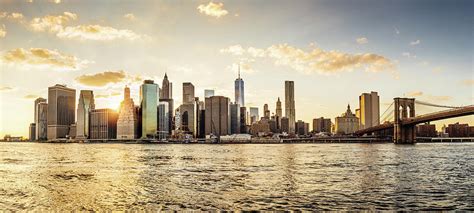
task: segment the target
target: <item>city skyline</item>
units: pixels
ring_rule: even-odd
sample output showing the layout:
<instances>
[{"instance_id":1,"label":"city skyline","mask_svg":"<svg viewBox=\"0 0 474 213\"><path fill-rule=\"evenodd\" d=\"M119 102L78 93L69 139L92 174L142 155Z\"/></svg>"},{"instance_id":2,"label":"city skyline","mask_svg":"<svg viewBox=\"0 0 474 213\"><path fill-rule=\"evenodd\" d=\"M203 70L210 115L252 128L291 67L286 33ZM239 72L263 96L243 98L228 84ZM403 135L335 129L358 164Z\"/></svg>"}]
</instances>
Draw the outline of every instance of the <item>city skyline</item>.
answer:
<instances>
[{"instance_id":1,"label":"city skyline","mask_svg":"<svg viewBox=\"0 0 474 213\"><path fill-rule=\"evenodd\" d=\"M181 3L139 1L135 4L124 2L112 5L102 2L82 2L60 1L56 4L45 1L11 1L1 0L0 33L1 58L0 99L2 103L0 110L1 115L0 134L28 135L28 124L34 122L32 102L38 97L47 98L47 87L57 84L65 84L76 90L76 103L80 90L94 90L97 108L111 108L117 110L122 99L124 86L129 85L135 104L139 99L139 87L144 79L153 79L161 89L160 83L166 72L175 86L174 105L180 106L182 98L180 85L184 82L194 83L197 97L204 98L204 89L214 89L216 95L234 98L234 83L238 64L242 63L242 77L245 81L245 106L262 108L265 103L272 105L278 97L284 97L283 81L288 80L295 82L296 119L310 123L315 118L324 117L333 119L343 113L348 103L356 109L359 94L376 90L380 98L380 109L381 113L395 97L412 97L425 101L457 106L473 104L472 44L472 38L466 37L471 18L464 19L473 3L466 1L458 6L438 4L424 5L419 1L401 5L394 3L380 8L389 18L399 12L408 15L391 22L384 20L368 31L366 25L375 24L372 20L374 14L356 17L352 12L331 16L330 11L343 11L348 6L355 7L359 11L365 11L385 3L366 1L357 6L350 2L304 1L285 12L270 6L263 12L270 13L275 20L264 18L253 21L260 3L247 4L222 0L221 13L213 13L208 1ZM347 64L318 64L320 57L333 57L332 51L342 56L351 58ZM474 124L472 116L434 122L440 124L459 122ZM424 23L428 18L443 23L458 23L439 29L430 22ZM106 5L113 7L105 14L90 9L93 5L99 7ZM286 32L269 38L265 37L268 30ZM158 16L143 7L145 2L153 5L149 8L158 9ZM318 22L318 13L333 18L326 22ZM423 10L423 6L440 13L415 13ZM283 21L288 17L298 17L296 24ZM152 24L163 27L157 32L148 29ZM88 33L88 29L100 30L98 34ZM188 38L189 30L194 30L194 38ZM300 61L300 57L310 57L309 61ZM461 32L451 36L449 30ZM117 7L125 7L123 11L113 10ZM408 22L414 19L418 20L415 25ZM308 66L313 62L317 63L315 67ZM422 114L424 109L416 109Z\"/></svg>"}]
</instances>

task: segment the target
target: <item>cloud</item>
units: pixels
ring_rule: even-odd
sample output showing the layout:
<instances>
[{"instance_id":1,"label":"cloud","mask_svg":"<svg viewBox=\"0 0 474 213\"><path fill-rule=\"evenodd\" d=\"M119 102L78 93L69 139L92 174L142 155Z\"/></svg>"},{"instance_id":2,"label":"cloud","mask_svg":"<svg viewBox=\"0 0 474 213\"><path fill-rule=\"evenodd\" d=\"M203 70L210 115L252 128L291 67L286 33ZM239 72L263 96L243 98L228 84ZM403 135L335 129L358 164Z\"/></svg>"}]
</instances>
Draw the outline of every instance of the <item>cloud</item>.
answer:
<instances>
[{"instance_id":1,"label":"cloud","mask_svg":"<svg viewBox=\"0 0 474 213\"><path fill-rule=\"evenodd\" d=\"M334 50L327 51L319 48L313 45L309 51L307 51L285 44L279 44L277 45L273 45L265 49L260 49L251 47L246 49L241 47L240 45L234 45L220 50L221 53L228 53L239 56L262 57L273 59L276 65L281 65L288 66L298 71L309 73L331 74L346 71L352 71L356 69L363 69L369 72L377 72L385 70L395 71L395 66L393 62L383 56L377 54L369 53L354 54L346 53Z\"/></svg>"},{"instance_id":2,"label":"cloud","mask_svg":"<svg viewBox=\"0 0 474 213\"><path fill-rule=\"evenodd\" d=\"M26 95L23 97L26 99L35 99L39 96L38 95L30 94Z\"/></svg>"},{"instance_id":3,"label":"cloud","mask_svg":"<svg viewBox=\"0 0 474 213\"><path fill-rule=\"evenodd\" d=\"M6 31L5 25L1 25L0 28L0 38L4 38L5 37L7 32Z\"/></svg>"},{"instance_id":4,"label":"cloud","mask_svg":"<svg viewBox=\"0 0 474 213\"><path fill-rule=\"evenodd\" d=\"M364 44L368 43L368 39L365 37L359 37L361 38L357 38L356 41L358 44Z\"/></svg>"},{"instance_id":5,"label":"cloud","mask_svg":"<svg viewBox=\"0 0 474 213\"><path fill-rule=\"evenodd\" d=\"M416 58L416 55L414 55L409 52L404 52L403 51L402 56L409 58Z\"/></svg>"},{"instance_id":6,"label":"cloud","mask_svg":"<svg viewBox=\"0 0 474 213\"><path fill-rule=\"evenodd\" d=\"M413 92L408 92L406 95L406 96L411 97L416 97L424 95L423 94L423 92L419 91L411 91Z\"/></svg>"},{"instance_id":7,"label":"cloud","mask_svg":"<svg viewBox=\"0 0 474 213\"><path fill-rule=\"evenodd\" d=\"M126 29L121 30L106 26L94 25L81 25L73 27L67 27L63 30L55 34L60 38L84 40L109 41L118 39L131 40L138 40L143 39L147 40L152 39L148 36L144 35L139 35L130 30Z\"/></svg>"},{"instance_id":8,"label":"cloud","mask_svg":"<svg viewBox=\"0 0 474 213\"><path fill-rule=\"evenodd\" d=\"M417 45L421 43L421 40L417 40L410 42L410 45L415 46L413 45Z\"/></svg>"},{"instance_id":9,"label":"cloud","mask_svg":"<svg viewBox=\"0 0 474 213\"><path fill-rule=\"evenodd\" d=\"M132 13L127 13L129 14L125 14L123 17L131 21L134 21L136 18L134 14Z\"/></svg>"},{"instance_id":10,"label":"cloud","mask_svg":"<svg viewBox=\"0 0 474 213\"><path fill-rule=\"evenodd\" d=\"M6 12L0 12L0 19L6 19L10 21L18 22L23 23L24 21L24 15L22 13L14 12L10 13Z\"/></svg>"},{"instance_id":11,"label":"cloud","mask_svg":"<svg viewBox=\"0 0 474 213\"><path fill-rule=\"evenodd\" d=\"M69 23L69 22L77 19L77 14L69 12L64 12L63 15L54 16L52 15L48 15L41 18L34 18L31 20L29 25L32 30L38 32L43 32L47 31L53 33L57 33L62 31L64 26Z\"/></svg>"},{"instance_id":12,"label":"cloud","mask_svg":"<svg viewBox=\"0 0 474 213\"><path fill-rule=\"evenodd\" d=\"M103 98L103 99L115 96L118 96L122 94L118 92L111 92L113 93L105 94L99 94L94 96L94 97L99 99Z\"/></svg>"},{"instance_id":13,"label":"cloud","mask_svg":"<svg viewBox=\"0 0 474 213\"><path fill-rule=\"evenodd\" d=\"M0 62L5 64L12 65L16 65L29 67L31 66L36 67L40 67L56 69L63 70L76 70L80 69L84 67L91 62L84 60L79 59L74 56L62 53L56 50L52 50L41 48L32 48L28 49L18 48L17 49L13 49L6 52L1 55Z\"/></svg>"},{"instance_id":14,"label":"cloud","mask_svg":"<svg viewBox=\"0 0 474 213\"><path fill-rule=\"evenodd\" d=\"M91 86L101 87L106 85L110 83L116 83L124 81L126 77L126 75L124 71L107 71L103 72L90 75L82 75L76 78L75 80L84 85Z\"/></svg>"},{"instance_id":15,"label":"cloud","mask_svg":"<svg viewBox=\"0 0 474 213\"><path fill-rule=\"evenodd\" d=\"M434 73L441 73L443 70L443 68L438 66L439 67L434 67L432 71Z\"/></svg>"},{"instance_id":16,"label":"cloud","mask_svg":"<svg viewBox=\"0 0 474 213\"><path fill-rule=\"evenodd\" d=\"M396 27L394 27L394 30L397 35L401 34L400 33L399 29Z\"/></svg>"},{"instance_id":17,"label":"cloud","mask_svg":"<svg viewBox=\"0 0 474 213\"><path fill-rule=\"evenodd\" d=\"M474 86L474 79L465 79L467 80L463 80L462 83L463 85L470 86Z\"/></svg>"},{"instance_id":18,"label":"cloud","mask_svg":"<svg viewBox=\"0 0 474 213\"><path fill-rule=\"evenodd\" d=\"M223 8L224 4L222 3L216 3L210 2L206 5L202 4L197 7L200 13L207 14L205 15L212 16L218 18L219 18L228 14L228 11L224 9Z\"/></svg>"},{"instance_id":19,"label":"cloud","mask_svg":"<svg viewBox=\"0 0 474 213\"><path fill-rule=\"evenodd\" d=\"M13 90L13 88L8 86L2 86L4 87L0 87L0 91L9 91Z\"/></svg>"}]
</instances>

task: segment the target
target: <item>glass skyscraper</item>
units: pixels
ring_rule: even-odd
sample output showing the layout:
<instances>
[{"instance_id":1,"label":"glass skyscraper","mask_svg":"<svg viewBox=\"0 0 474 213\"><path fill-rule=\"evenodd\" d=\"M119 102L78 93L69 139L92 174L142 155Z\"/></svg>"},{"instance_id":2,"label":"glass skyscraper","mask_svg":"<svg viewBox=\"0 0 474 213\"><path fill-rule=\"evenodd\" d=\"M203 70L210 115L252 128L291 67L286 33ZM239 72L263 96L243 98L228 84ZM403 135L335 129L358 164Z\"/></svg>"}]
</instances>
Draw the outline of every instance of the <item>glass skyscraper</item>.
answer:
<instances>
[{"instance_id":1,"label":"glass skyscraper","mask_svg":"<svg viewBox=\"0 0 474 213\"><path fill-rule=\"evenodd\" d=\"M240 65L239 63L238 72L238 77L235 81L235 103L239 104L241 108L245 106L244 95L244 82L242 78L241 80L240 73Z\"/></svg>"},{"instance_id":2,"label":"glass skyscraper","mask_svg":"<svg viewBox=\"0 0 474 213\"><path fill-rule=\"evenodd\" d=\"M145 80L143 84L141 85L140 90L140 99L141 109L142 115L141 113L142 127L142 138L147 138L156 136L157 131L157 117L158 89L158 85L152 80Z\"/></svg>"}]
</instances>

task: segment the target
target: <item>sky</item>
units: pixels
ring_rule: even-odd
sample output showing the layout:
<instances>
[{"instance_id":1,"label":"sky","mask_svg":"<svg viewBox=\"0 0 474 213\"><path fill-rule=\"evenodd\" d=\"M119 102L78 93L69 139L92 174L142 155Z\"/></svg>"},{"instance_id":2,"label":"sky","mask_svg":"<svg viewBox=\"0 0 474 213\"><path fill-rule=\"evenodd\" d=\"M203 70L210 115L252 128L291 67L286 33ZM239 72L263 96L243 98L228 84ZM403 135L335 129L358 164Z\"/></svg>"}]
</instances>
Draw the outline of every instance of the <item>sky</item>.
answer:
<instances>
[{"instance_id":1,"label":"sky","mask_svg":"<svg viewBox=\"0 0 474 213\"><path fill-rule=\"evenodd\" d=\"M279 96L284 104L284 80L295 81L296 119L310 122L317 117L328 117L333 120L345 111L348 103L354 112L358 105L358 96L363 92L378 91L380 98L380 112L384 112L395 97L411 97L427 102L453 106L474 104L474 1L464 0L315 0L284 1L278 0L246 1L205 1L175 0L171 1L131 0L99 1L86 0L0 0L0 137L6 134L27 136L29 123L33 122L34 98L47 96L47 87L62 83L76 90L77 98L81 89L94 90L97 108L118 108L125 84L130 86L133 100L138 103L139 86L144 79L153 79L160 87L165 72L173 84L173 97L177 107L182 101L182 82L194 83L197 96L203 99L205 89L214 89L217 95L223 95L234 99L233 87L237 74L237 64L241 64L241 75L245 83L245 99L247 107L254 106L262 110L265 103L269 104L271 112L275 112L275 102ZM438 130L444 124L459 122L474 125L474 115L436 122ZM417 115L442 110L417 105Z\"/></svg>"}]
</instances>

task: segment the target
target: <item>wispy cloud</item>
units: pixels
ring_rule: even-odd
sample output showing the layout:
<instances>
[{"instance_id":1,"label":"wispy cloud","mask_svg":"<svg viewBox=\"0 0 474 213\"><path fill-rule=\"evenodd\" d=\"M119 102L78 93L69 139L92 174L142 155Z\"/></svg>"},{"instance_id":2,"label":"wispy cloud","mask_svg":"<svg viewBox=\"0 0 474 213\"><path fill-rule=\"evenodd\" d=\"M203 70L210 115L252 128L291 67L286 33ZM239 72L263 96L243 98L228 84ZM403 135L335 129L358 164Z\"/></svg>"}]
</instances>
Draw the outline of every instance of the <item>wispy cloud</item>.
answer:
<instances>
[{"instance_id":1,"label":"wispy cloud","mask_svg":"<svg viewBox=\"0 0 474 213\"><path fill-rule=\"evenodd\" d=\"M404 52L403 51L402 56L409 58L416 58L416 55L412 54L409 52Z\"/></svg>"},{"instance_id":2,"label":"wispy cloud","mask_svg":"<svg viewBox=\"0 0 474 213\"><path fill-rule=\"evenodd\" d=\"M417 40L410 42L410 45L414 46L415 45L419 45L421 42L421 40L417 39L419 40Z\"/></svg>"},{"instance_id":3,"label":"wispy cloud","mask_svg":"<svg viewBox=\"0 0 474 213\"><path fill-rule=\"evenodd\" d=\"M111 92L113 93L105 94L100 94L93 96L96 98L100 98L98 99L102 98L104 99L109 98L114 96L118 96L122 94L118 92Z\"/></svg>"},{"instance_id":4,"label":"wispy cloud","mask_svg":"<svg viewBox=\"0 0 474 213\"><path fill-rule=\"evenodd\" d=\"M361 38L357 38L356 41L358 44L364 44L368 43L368 39L365 37L359 37Z\"/></svg>"},{"instance_id":5,"label":"wispy cloud","mask_svg":"<svg viewBox=\"0 0 474 213\"><path fill-rule=\"evenodd\" d=\"M5 37L7 32L6 31L5 25L2 24L0 27L0 38L4 38Z\"/></svg>"},{"instance_id":6,"label":"wispy cloud","mask_svg":"<svg viewBox=\"0 0 474 213\"><path fill-rule=\"evenodd\" d=\"M49 68L59 70L77 70L87 66L87 64L92 63L92 62L85 60L78 59L77 57L60 52L56 50L52 50L41 48L32 48L28 49L18 48L17 49L13 49L6 52L1 55L0 62L6 64L10 65L28 67L32 67Z\"/></svg>"},{"instance_id":7,"label":"wispy cloud","mask_svg":"<svg viewBox=\"0 0 474 213\"><path fill-rule=\"evenodd\" d=\"M2 19L6 19L10 21L24 23L24 15L22 13L14 12L9 13L7 12L0 12L0 20Z\"/></svg>"},{"instance_id":8,"label":"wispy cloud","mask_svg":"<svg viewBox=\"0 0 474 213\"><path fill-rule=\"evenodd\" d=\"M443 102L452 100L452 96L442 96L427 94L421 91L412 91L407 93L406 92L405 96L410 97L416 97L416 98L424 101L436 103L437 102Z\"/></svg>"},{"instance_id":9,"label":"wispy cloud","mask_svg":"<svg viewBox=\"0 0 474 213\"><path fill-rule=\"evenodd\" d=\"M38 95L30 94L26 95L22 98L27 99L35 99L39 97Z\"/></svg>"},{"instance_id":10,"label":"wispy cloud","mask_svg":"<svg viewBox=\"0 0 474 213\"><path fill-rule=\"evenodd\" d=\"M109 84L113 84L123 82L138 82L143 80L140 76L129 75L125 72L122 70L118 70L120 71L106 71L98 73L92 74L87 74L76 77L75 80L81 84L87 86L101 87L105 86Z\"/></svg>"},{"instance_id":11,"label":"wispy cloud","mask_svg":"<svg viewBox=\"0 0 474 213\"><path fill-rule=\"evenodd\" d=\"M412 91L410 92L409 92L405 95L408 97L415 97L422 96L423 94L423 92L421 91Z\"/></svg>"},{"instance_id":12,"label":"wispy cloud","mask_svg":"<svg viewBox=\"0 0 474 213\"><path fill-rule=\"evenodd\" d=\"M462 83L463 85L470 86L474 86L474 79L465 79L467 80L463 80Z\"/></svg>"},{"instance_id":13,"label":"wispy cloud","mask_svg":"<svg viewBox=\"0 0 474 213\"><path fill-rule=\"evenodd\" d=\"M126 14L123 16L124 18L129 20L132 21L136 20L136 18L134 14L133 13L130 13Z\"/></svg>"},{"instance_id":14,"label":"wispy cloud","mask_svg":"<svg viewBox=\"0 0 474 213\"><path fill-rule=\"evenodd\" d=\"M0 87L0 92L5 91L9 91L13 90L13 88L8 86L2 86L4 87Z\"/></svg>"},{"instance_id":15,"label":"wispy cloud","mask_svg":"<svg viewBox=\"0 0 474 213\"><path fill-rule=\"evenodd\" d=\"M74 20L77 20L77 14L69 12L64 12L63 15L56 15L58 16L51 15L47 15L43 17L40 18L38 17L31 20L29 25L32 30L38 32L43 32L47 31L53 33L57 33L62 31L64 26L70 22Z\"/></svg>"},{"instance_id":16,"label":"wispy cloud","mask_svg":"<svg viewBox=\"0 0 474 213\"><path fill-rule=\"evenodd\" d=\"M216 3L210 2L206 5L202 4L197 7L200 13L205 14L209 16L213 16L214 17L219 18L228 14L228 11L223 8L225 4L221 3Z\"/></svg>"},{"instance_id":17,"label":"wispy cloud","mask_svg":"<svg viewBox=\"0 0 474 213\"><path fill-rule=\"evenodd\" d=\"M331 74L346 71L352 71L358 69L362 69L369 72L377 72L386 70L395 71L395 64L387 58L378 54L368 53L354 54L346 53L335 50L326 51L313 45L309 52L286 44L279 44L277 45L273 45L265 49L250 47L246 49L239 45L234 45L220 50L221 53L228 53L239 56L258 57L264 57L273 59L276 65L281 65L288 66L298 71L309 73Z\"/></svg>"},{"instance_id":18,"label":"wispy cloud","mask_svg":"<svg viewBox=\"0 0 474 213\"><path fill-rule=\"evenodd\" d=\"M399 35L400 33L399 29L396 27L394 27L395 34Z\"/></svg>"}]
</instances>

